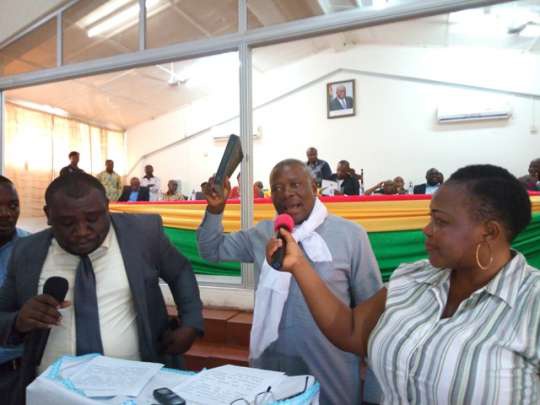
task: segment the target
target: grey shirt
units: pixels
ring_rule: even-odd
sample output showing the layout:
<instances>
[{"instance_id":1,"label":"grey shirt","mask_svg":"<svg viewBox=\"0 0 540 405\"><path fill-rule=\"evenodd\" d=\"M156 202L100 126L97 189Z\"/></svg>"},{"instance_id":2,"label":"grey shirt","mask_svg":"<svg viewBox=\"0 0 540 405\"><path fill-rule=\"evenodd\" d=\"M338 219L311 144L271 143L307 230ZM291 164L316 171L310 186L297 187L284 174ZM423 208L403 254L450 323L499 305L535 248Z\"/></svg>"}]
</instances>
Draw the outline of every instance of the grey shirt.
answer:
<instances>
[{"instance_id":1,"label":"grey shirt","mask_svg":"<svg viewBox=\"0 0 540 405\"><path fill-rule=\"evenodd\" d=\"M288 298L283 311L279 329L279 338L263 354L260 358L253 360L252 365L261 368L283 371L290 375L303 374L313 374L321 383L320 404L360 404L360 392L359 361L357 356L340 350L330 343L317 326L309 310L296 281L292 277ZM352 307L372 296L383 286L379 269L366 233L360 226L342 218L330 215L315 231L324 239L333 257L333 262L319 262L311 264L335 295L347 305ZM259 274L265 257L266 244L273 234L273 221L262 221L249 230L223 234L222 215L214 215L207 212L197 232L198 246L201 257L211 261L239 261L255 264ZM364 391L364 401L378 403L380 395L380 390L373 374L368 371Z\"/></svg>"}]
</instances>

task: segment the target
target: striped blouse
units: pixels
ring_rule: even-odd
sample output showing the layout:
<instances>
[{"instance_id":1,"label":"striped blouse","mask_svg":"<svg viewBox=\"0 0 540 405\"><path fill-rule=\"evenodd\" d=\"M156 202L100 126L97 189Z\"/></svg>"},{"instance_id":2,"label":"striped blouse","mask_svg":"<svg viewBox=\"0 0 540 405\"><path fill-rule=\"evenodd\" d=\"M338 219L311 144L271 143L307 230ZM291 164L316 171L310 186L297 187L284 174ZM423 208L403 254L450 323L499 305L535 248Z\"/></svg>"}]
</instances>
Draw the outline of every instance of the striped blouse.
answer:
<instances>
[{"instance_id":1,"label":"striped blouse","mask_svg":"<svg viewBox=\"0 0 540 405\"><path fill-rule=\"evenodd\" d=\"M515 256L489 283L462 302L452 317L441 319L448 295L450 270L433 268L427 260L400 266L394 273L389 284L385 311L370 336L368 352L370 365L383 389L384 404L478 404L540 404L540 271L528 265L521 253L514 252Z\"/></svg>"}]
</instances>

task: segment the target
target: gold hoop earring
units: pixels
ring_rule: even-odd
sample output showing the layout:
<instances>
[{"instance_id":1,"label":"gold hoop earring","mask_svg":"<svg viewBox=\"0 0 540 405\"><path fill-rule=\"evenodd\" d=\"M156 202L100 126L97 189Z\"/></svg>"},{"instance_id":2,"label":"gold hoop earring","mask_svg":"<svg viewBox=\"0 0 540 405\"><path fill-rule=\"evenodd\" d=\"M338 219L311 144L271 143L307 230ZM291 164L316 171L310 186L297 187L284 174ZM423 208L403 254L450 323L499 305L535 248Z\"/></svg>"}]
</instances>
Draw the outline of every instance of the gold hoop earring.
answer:
<instances>
[{"instance_id":1,"label":"gold hoop earring","mask_svg":"<svg viewBox=\"0 0 540 405\"><path fill-rule=\"evenodd\" d=\"M479 268L485 271L486 270L490 267L494 260L492 253L491 247L488 242L485 241L478 244L476 250L476 263ZM490 256L488 264L484 266L480 261L480 259L479 255L481 247L484 243L487 244L489 251L489 256Z\"/></svg>"}]
</instances>

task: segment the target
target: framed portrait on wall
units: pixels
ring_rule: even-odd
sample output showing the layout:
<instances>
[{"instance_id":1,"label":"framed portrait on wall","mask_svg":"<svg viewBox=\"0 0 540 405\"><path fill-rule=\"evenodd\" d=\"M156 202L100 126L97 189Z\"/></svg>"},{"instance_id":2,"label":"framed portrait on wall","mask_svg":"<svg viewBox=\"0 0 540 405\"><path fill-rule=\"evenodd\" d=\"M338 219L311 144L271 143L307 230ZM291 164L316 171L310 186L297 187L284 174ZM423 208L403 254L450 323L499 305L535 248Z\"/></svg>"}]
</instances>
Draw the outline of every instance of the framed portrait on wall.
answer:
<instances>
[{"instance_id":1,"label":"framed portrait on wall","mask_svg":"<svg viewBox=\"0 0 540 405\"><path fill-rule=\"evenodd\" d=\"M338 118L350 116L355 116L355 105L356 101L355 96L355 79L347 80L327 83L327 118Z\"/></svg>"}]
</instances>

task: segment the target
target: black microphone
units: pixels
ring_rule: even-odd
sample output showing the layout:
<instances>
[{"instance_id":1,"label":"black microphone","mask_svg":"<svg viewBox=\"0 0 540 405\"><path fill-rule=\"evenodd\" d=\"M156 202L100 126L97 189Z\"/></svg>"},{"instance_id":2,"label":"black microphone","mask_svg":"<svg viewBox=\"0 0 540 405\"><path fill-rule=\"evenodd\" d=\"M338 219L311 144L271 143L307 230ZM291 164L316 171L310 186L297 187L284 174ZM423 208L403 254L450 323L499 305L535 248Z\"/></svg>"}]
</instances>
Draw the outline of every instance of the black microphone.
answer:
<instances>
[{"instance_id":1,"label":"black microphone","mask_svg":"<svg viewBox=\"0 0 540 405\"><path fill-rule=\"evenodd\" d=\"M288 232L292 232L294 225L294 221L292 217L288 214L281 214L276 217L274 224L274 229L276 233L276 237L282 240L283 243L281 247L276 250L271 257L271 261L270 265L275 269L280 270L282 266L285 253L285 241L280 234L279 229L282 228L286 229Z\"/></svg>"},{"instance_id":2,"label":"black microphone","mask_svg":"<svg viewBox=\"0 0 540 405\"><path fill-rule=\"evenodd\" d=\"M39 366L49 337L50 329L36 329L30 334L28 342L30 346L28 348L32 353L32 357L35 361L35 365ZM61 304L63 302L67 293L69 284L65 278L55 276L47 279L43 288L43 294L50 295Z\"/></svg>"}]
</instances>

